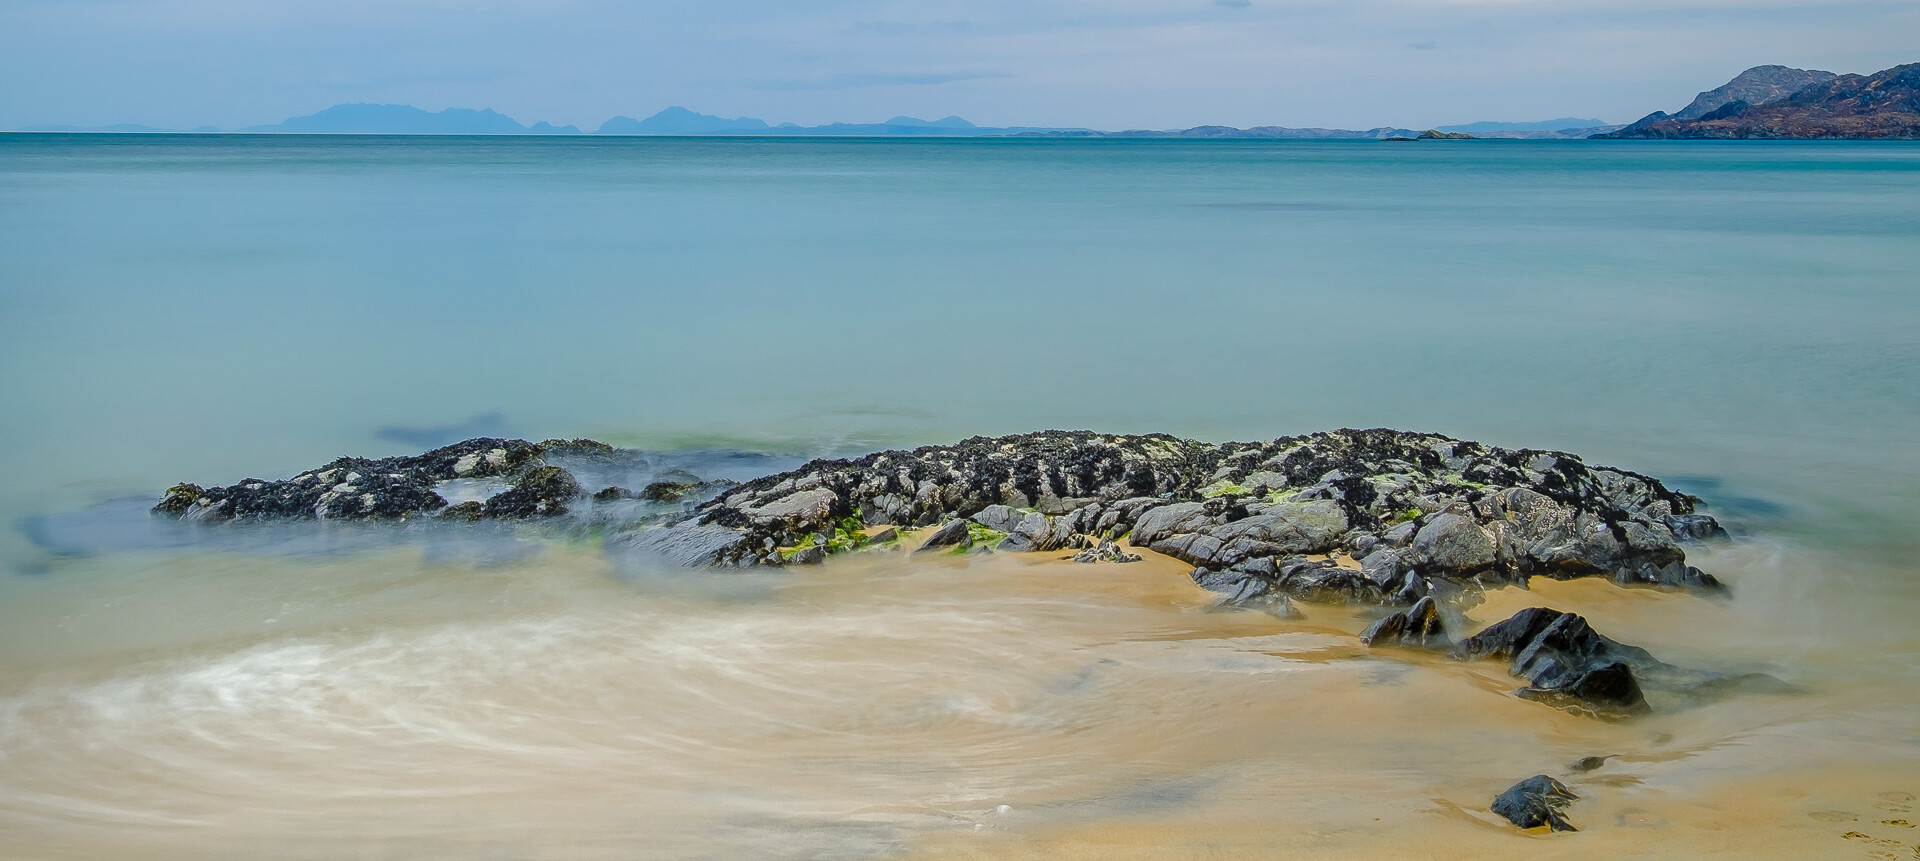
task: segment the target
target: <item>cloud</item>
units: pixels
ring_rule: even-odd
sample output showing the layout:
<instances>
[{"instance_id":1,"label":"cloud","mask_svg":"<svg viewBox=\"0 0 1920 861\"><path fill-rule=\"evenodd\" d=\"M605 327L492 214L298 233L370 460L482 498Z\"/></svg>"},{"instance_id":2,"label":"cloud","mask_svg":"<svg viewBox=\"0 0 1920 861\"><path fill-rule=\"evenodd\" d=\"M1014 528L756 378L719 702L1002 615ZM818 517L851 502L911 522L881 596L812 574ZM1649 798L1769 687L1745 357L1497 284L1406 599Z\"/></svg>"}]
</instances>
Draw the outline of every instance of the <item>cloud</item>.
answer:
<instances>
[{"instance_id":1,"label":"cloud","mask_svg":"<svg viewBox=\"0 0 1920 861\"><path fill-rule=\"evenodd\" d=\"M813 78L787 78L758 81L748 85L756 89L769 90L827 90L878 87L911 86L929 86L963 81L1012 78L1013 74L1002 72L968 71L964 72L849 73Z\"/></svg>"}]
</instances>

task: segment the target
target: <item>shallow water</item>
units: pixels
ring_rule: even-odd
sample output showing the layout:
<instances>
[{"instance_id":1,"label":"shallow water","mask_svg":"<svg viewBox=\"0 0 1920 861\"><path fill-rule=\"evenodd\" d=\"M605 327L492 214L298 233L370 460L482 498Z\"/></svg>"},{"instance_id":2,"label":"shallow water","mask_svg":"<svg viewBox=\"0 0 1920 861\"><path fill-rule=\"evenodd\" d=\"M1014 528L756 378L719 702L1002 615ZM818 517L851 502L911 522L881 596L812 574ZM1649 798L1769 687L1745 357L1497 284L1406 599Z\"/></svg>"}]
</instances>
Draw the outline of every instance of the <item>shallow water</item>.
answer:
<instances>
[{"instance_id":1,"label":"shallow water","mask_svg":"<svg viewBox=\"0 0 1920 861\"><path fill-rule=\"evenodd\" d=\"M426 857L1382 857L1912 857L1920 771L1920 571L1911 524L1920 513L1919 148L1899 145L1423 145L1205 142L259 139L0 135L1 514L14 526L0 545L0 855L29 858ZM600 437L655 449L704 476L750 477L805 456L1053 426L1257 439L1342 425L1387 425L1584 454L1590 461L1655 473L1707 498L1739 537L1694 559L1735 588L1730 603L1580 582L1499 593L1469 614L1482 624L1535 604L1586 613L1599 630L1683 666L1771 673L1796 686L1601 724L1512 698L1504 670L1359 647L1364 613L1317 606L1300 623L1218 611L1171 561L1083 567L1035 557L852 557L800 575L691 575L605 554L592 536L538 529L157 532L139 511L167 483L285 475L342 454L397 454L472 433ZM1492 794L1541 771L1575 786L1577 835L1520 835L1488 819ZM1567 762L1619 753L1603 770L1567 777Z\"/></svg>"}]
</instances>

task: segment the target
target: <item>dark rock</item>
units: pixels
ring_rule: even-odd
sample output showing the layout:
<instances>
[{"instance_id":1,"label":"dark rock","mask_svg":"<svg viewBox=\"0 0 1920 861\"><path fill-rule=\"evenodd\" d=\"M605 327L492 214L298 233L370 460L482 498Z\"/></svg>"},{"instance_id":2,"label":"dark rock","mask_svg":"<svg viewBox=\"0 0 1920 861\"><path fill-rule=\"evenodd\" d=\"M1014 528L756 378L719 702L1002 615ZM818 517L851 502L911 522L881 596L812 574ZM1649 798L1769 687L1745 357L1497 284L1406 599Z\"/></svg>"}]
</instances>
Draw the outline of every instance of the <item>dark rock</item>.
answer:
<instances>
[{"instance_id":1,"label":"dark rock","mask_svg":"<svg viewBox=\"0 0 1920 861\"><path fill-rule=\"evenodd\" d=\"M1461 642L1450 655L1456 659L1502 658L1511 660L1510 673L1529 682L1517 695L1568 710L1605 717L1622 717L1647 711L1649 707L1628 661L1660 664L1643 650L1623 646L1594 632L1583 617L1544 608L1529 608Z\"/></svg>"},{"instance_id":2,"label":"dark rock","mask_svg":"<svg viewBox=\"0 0 1920 861\"><path fill-rule=\"evenodd\" d=\"M915 552L924 552L949 547L969 547L972 543L965 520L954 520L941 527L930 535Z\"/></svg>"},{"instance_id":3,"label":"dark rock","mask_svg":"<svg viewBox=\"0 0 1920 861\"><path fill-rule=\"evenodd\" d=\"M1015 529L1026 517L1026 513L1005 505L991 505L972 515L971 520L989 529L1004 533L1013 533Z\"/></svg>"},{"instance_id":4,"label":"dark rock","mask_svg":"<svg viewBox=\"0 0 1920 861\"><path fill-rule=\"evenodd\" d=\"M1399 590L1392 595L1391 602L1405 604L1414 604L1428 597L1432 592L1432 587L1430 583L1415 572L1409 570L1403 577L1399 585Z\"/></svg>"},{"instance_id":5,"label":"dark rock","mask_svg":"<svg viewBox=\"0 0 1920 861\"><path fill-rule=\"evenodd\" d=\"M597 502L609 502L632 498L634 494L626 488L615 486L610 486L594 493L592 499Z\"/></svg>"},{"instance_id":6,"label":"dark rock","mask_svg":"<svg viewBox=\"0 0 1920 861\"><path fill-rule=\"evenodd\" d=\"M1614 755L1588 756L1575 761L1568 766L1569 770L1576 773L1582 773L1594 771L1604 766L1607 761Z\"/></svg>"},{"instance_id":7,"label":"dark rock","mask_svg":"<svg viewBox=\"0 0 1920 861\"><path fill-rule=\"evenodd\" d=\"M1440 513L1430 518L1421 526L1404 558L1407 563L1419 568L1455 576L1468 575L1491 568L1499 561L1496 543L1493 536L1480 526L1472 516L1453 513Z\"/></svg>"},{"instance_id":8,"label":"dark rock","mask_svg":"<svg viewBox=\"0 0 1920 861\"><path fill-rule=\"evenodd\" d=\"M542 453L555 456L565 456L589 458L616 454L619 450L608 444L594 440L581 438L572 440L558 439L549 439L541 442L538 446Z\"/></svg>"},{"instance_id":9,"label":"dark rock","mask_svg":"<svg viewBox=\"0 0 1920 861\"><path fill-rule=\"evenodd\" d=\"M339 458L323 467L280 481L248 478L228 487L204 488L188 484L176 485L153 511L186 520L365 519L398 519L437 511L448 504L433 488L440 482L456 479L524 476L543 449L525 441L479 438L439 448L417 455L379 459Z\"/></svg>"},{"instance_id":10,"label":"dark rock","mask_svg":"<svg viewBox=\"0 0 1920 861\"><path fill-rule=\"evenodd\" d=\"M1142 559L1141 555L1126 552L1120 548L1118 544L1108 539L1102 539L1097 545L1081 550L1072 557L1073 562L1087 564L1107 562L1118 563L1128 563L1137 562Z\"/></svg>"},{"instance_id":11,"label":"dark rock","mask_svg":"<svg viewBox=\"0 0 1920 861\"><path fill-rule=\"evenodd\" d=\"M1701 514L1671 514L1660 518L1673 534L1676 540L1697 542L1728 539L1729 535L1714 518Z\"/></svg>"},{"instance_id":12,"label":"dark rock","mask_svg":"<svg viewBox=\"0 0 1920 861\"><path fill-rule=\"evenodd\" d=\"M1518 783L1495 798L1490 809L1522 829L1528 829L1546 826L1555 831L1578 831L1564 818L1564 810L1580 797L1562 783L1547 775L1536 775Z\"/></svg>"},{"instance_id":13,"label":"dark rock","mask_svg":"<svg viewBox=\"0 0 1920 861\"><path fill-rule=\"evenodd\" d=\"M653 502L678 502L703 485L697 480L688 482L656 481L648 484L640 493L640 499Z\"/></svg>"},{"instance_id":14,"label":"dark rock","mask_svg":"<svg viewBox=\"0 0 1920 861\"><path fill-rule=\"evenodd\" d=\"M898 540L900 536L899 530L890 526L879 530L867 536L863 544L870 545L876 545L890 543Z\"/></svg>"},{"instance_id":15,"label":"dark rock","mask_svg":"<svg viewBox=\"0 0 1920 861\"><path fill-rule=\"evenodd\" d=\"M1222 593L1215 606L1264 612L1285 619L1297 619L1304 616L1293 604L1289 597L1275 588L1272 580L1257 572L1237 569L1215 571L1203 567L1195 569L1189 574L1196 584L1210 591Z\"/></svg>"},{"instance_id":16,"label":"dark rock","mask_svg":"<svg viewBox=\"0 0 1920 861\"><path fill-rule=\"evenodd\" d=\"M609 546L656 557L672 564L687 566L713 565L731 559L744 550L745 536L736 530L701 524L694 520L685 520L665 527L621 534L609 540Z\"/></svg>"},{"instance_id":17,"label":"dark rock","mask_svg":"<svg viewBox=\"0 0 1920 861\"><path fill-rule=\"evenodd\" d=\"M1375 622L1359 638L1367 646L1392 645L1422 648L1443 648L1450 644L1439 616L1437 605L1431 597L1422 597L1407 611L1393 613Z\"/></svg>"},{"instance_id":18,"label":"dark rock","mask_svg":"<svg viewBox=\"0 0 1920 861\"><path fill-rule=\"evenodd\" d=\"M453 519L461 519L469 521L475 521L485 517L484 505L477 501L469 501L448 507L440 513L441 517Z\"/></svg>"},{"instance_id":19,"label":"dark rock","mask_svg":"<svg viewBox=\"0 0 1920 861\"><path fill-rule=\"evenodd\" d=\"M1316 603L1351 604L1383 604L1387 597L1380 587L1355 570L1341 568L1328 561L1308 560L1295 557L1280 563L1278 574L1273 583L1275 589L1300 600Z\"/></svg>"},{"instance_id":20,"label":"dark rock","mask_svg":"<svg viewBox=\"0 0 1920 861\"><path fill-rule=\"evenodd\" d=\"M813 544L794 551L786 560L788 564L797 565L820 564L826 559L827 551L825 545Z\"/></svg>"},{"instance_id":21,"label":"dark rock","mask_svg":"<svg viewBox=\"0 0 1920 861\"><path fill-rule=\"evenodd\" d=\"M172 515L178 517L185 514L199 498L205 495L205 489L195 484L187 483L180 483L168 489L163 500L155 505L153 510L157 513Z\"/></svg>"},{"instance_id":22,"label":"dark rock","mask_svg":"<svg viewBox=\"0 0 1920 861\"><path fill-rule=\"evenodd\" d=\"M486 516L497 518L514 518L547 517L565 514L571 501L584 492L572 475L562 468L542 465L533 467L511 488L486 500L484 507Z\"/></svg>"}]
</instances>

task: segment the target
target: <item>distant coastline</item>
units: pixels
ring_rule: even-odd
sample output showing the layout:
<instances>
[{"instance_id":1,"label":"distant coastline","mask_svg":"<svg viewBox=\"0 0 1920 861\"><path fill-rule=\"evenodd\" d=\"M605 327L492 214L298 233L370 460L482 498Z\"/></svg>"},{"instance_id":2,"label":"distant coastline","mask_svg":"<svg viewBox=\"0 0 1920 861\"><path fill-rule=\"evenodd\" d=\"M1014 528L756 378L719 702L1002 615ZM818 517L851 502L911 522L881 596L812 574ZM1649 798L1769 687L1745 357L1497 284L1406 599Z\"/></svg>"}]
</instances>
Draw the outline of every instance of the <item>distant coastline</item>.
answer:
<instances>
[{"instance_id":1,"label":"distant coastline","mask_svg":"<svg viewBox=\"0 0 1920 861\"><path fill-rule=\"evenodd\" d=\"M1202 125L1183 129L1100 130L1076 127L980 126L956 115L930 120L900 115L878 123L775 124L753 117L722 117L673 106L639 120L623 115L610 118L592 131L541 121L528 125L491 109L450 108L433 113L408 105L352 103L275 123L230 129L204 126L181 130L130 124L100 126L42 125L18 129L24 133L116 134L415 135L465 136L858 137L984 138L1362 140L1532 139L1539 140L1626 139L1920 139L1920 62L1862 75L1764 65L1750 68L1720 87L1699 93L1686 107L1671 115L1658 110L1631 124L1608 124L1598 119L1572 117L1530 122L1483 121L1425 129L1385 126L1361 130L1311 127Z\"/></svg>"},{"instance_id":2,"label":"distant coastline","mask_svg":"<svg viewBox=\"0 0 1920 861\"><path fill-rule=\"evenodd\" d=\"M209 126L180 130L130 124L93 127L46 125L18 129L26 133L115 134L185 134L535 136L832 137L982 137L1373 140L1416 137L1421 129L1378 127L1363 130L1269 126L1243 128L1215 125L1169 130L1136 129L1113 131L1073 127L982 127L954 115L931 121L900 115L878 123L831 123L807 127L791 123L772 124L752 117L729 118L699 113L675 105L642 119L616 115L591 132L574 125L556 126L543 121L528 126L494 110L449 109L433 113L407 105L346 104L274 124L225 129ZM1577 139L1623 127L1594 120L1566 118L1558 120L1508 123L1486 121L1438 128L1438 132L1486 137Z\"/></svg>"}]
</instances>

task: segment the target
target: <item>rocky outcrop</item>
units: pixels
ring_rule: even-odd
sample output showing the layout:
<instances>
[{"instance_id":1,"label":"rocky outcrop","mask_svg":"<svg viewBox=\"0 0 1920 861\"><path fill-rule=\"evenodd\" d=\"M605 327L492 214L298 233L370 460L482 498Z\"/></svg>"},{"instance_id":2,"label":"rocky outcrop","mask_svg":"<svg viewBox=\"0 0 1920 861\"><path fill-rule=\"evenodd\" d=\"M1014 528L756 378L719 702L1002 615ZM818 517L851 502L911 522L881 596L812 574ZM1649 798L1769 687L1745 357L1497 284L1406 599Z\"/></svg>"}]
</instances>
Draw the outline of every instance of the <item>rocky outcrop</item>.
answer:
<instances>
[{"instance_id":1,"label":"rocky outcrop","mask_svg":"<svg viewBox=\"0 0 1920 861\"><path fill-rule=\"evenodd\" d=\"M1121 539L1194 564L1196 583L1237 595L1276 593L1304 600L1410 604L1447 583L1499 584L1539 576L1562 578L1604 576L1619 583L1718 592L1714 578L1688 565L1680 542L1716 534L1720 528L1687 497L1644 475L1589 465L1562 452L1504 449L1433 435L1376 429L1332 431L1259 443L1206 443L1160 435L1133 436L1051 431L809 463L793 471L742 484L697 508L693 517L669 529L729 529L739 537L702 563L742 566L786 564L785 550L849 517L870 525L931 526L963 519L1004 535L997 549L1050 551ZM624 539L643 545L664 539L641 532ZM1342 553L1345 566L1322 557Z\"/></svg>"},{"instance_id":2,"label":"rocky outcrop","mask_svg":"<svg viewBox=\"0 0 1920 861\"><path fill-rule=\"evenodd\" d=\"M1869 75L1844 75L1812 83L1783 96L1764 95L1730 100L1691 117L1658 112L1617 131L1592 136L1607 139L1869 139L1920 140L1920 63L1899 66Z\"/></svg>"},{"instance_id":3,"label":"rocky outcrop","mask_svg":"<svg viewBox=\"0 0 1920 861\"><path fill-rule=\"evenodd\" d=\"M1549 827L1554 831L1578 831L1565 819L1564 810L1580 797L1561 782L1547 775L1536 775L1516 784L1495 798L1490 809L1522 829Z\"/></svg>"},{"instance_id":4,"label":"rocky outcrop","mask_svg":"<svg viewBox=\"0 0 1920 861\"><path fill-rule=\"evenodd\" d=\"M227 487L204 488L188 482L173 486L153 509L156 514L191 521L318 519L358 520L405 519L438 513L471 519L544 517L564 514L585 492L567 470L547 464L546 457L565 457L590 460L621 456L612 447L588 440L551 440L537 444L519 440L479 438L432 450L419 455L376 459L345 457L285 480L247 479ZM442 492L459 483L494 491L485 498L451 506Z\"/></svg>"},{"instance_id":5,"label":"rocky outcrop","mask_svg":"<svg viewBox=\"0 0 1920 861\"><path fill-rule=\"evenodd\" d=\"M1207 443L1166 436L1049 431L807 463L798 469L736 485L672 470L641 475L615 468L638 455L589 441L475 439L406 458L345 458L281 481L250 479L224 489L176 485L154 511L187 520L298 518L393 519L436 514L476 519L553 517L580 508L604 509L611 542L693 565L759 566L804 563L868 544L869 528L939 526L928 547L1079 553L1086 561L1127 561L1120 540L1189 562L1196 582L1229 596L1229 603L1271 607L1275 599L1405 606L1430 595L1542 577L1603 576L1622 583L1719 592L1718 581L1688 564L1680 542L1724 534L1689 498L1644 475L1590 465L1562 452L1505 449L1434 435L1378 429L1333 431L1252 443ZM649 482L637 495L612 484L620 475ZM706 499L677 520L666 507ZM592 496L575 474L598 476ZM647 517L627 517L625 506L641 506Z\"/></svg>"}]
</instances>

